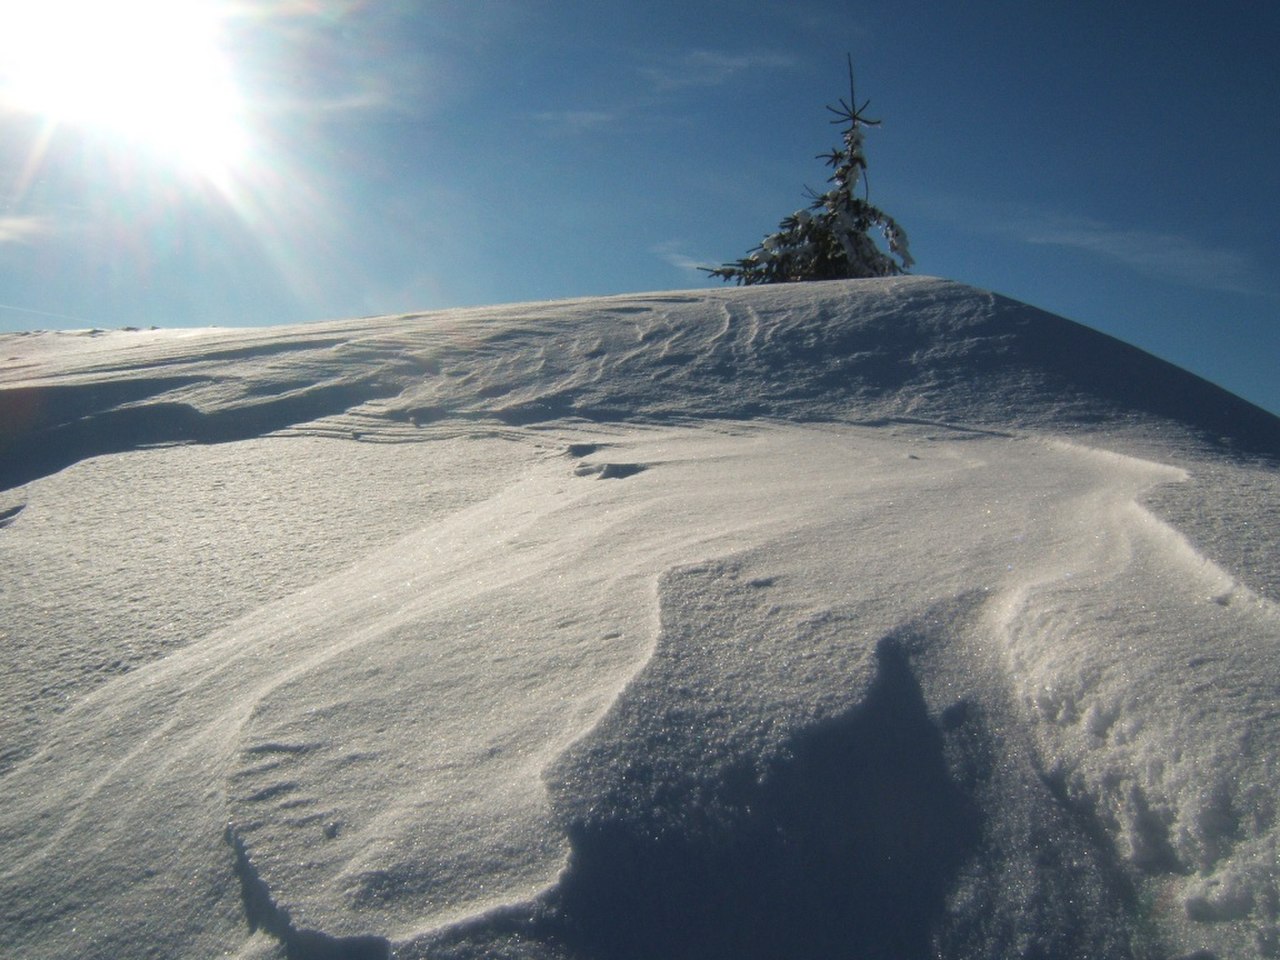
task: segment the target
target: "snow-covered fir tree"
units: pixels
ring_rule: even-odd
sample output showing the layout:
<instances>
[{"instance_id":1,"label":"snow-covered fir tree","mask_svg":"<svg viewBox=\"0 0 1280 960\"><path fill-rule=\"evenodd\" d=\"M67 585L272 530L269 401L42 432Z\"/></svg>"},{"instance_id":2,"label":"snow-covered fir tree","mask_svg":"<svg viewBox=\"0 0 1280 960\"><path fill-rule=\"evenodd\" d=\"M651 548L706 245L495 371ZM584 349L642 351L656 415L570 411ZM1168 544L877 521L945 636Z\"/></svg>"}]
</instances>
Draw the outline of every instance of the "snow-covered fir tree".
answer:
<instances>
[{"instance_id":1,"label":"snow-covered fir tree","mask_svg":"<svg viewBox=\"0 0 1280 960\"><path fill-rule=\"evenodd\" d=\"M865 178L867 164L863 144L863 128L880 124L863 115L870 101L856 107L851 57L849 61L850 98L827 108L837 116L832 122L845 125L841 146L818 156L834 169L829 179L830 189L820 195L810 190L811 205L781 220L778 231L769 236L743 258L717 268L704 268L711 276L742 285L891 276L902 273L913 265L905 232L893 218L869 203L868 195L858 196L858 183ZM889 252L882 250L873 238L873 230L883 236Z\"/></svg>"}]
</instances>

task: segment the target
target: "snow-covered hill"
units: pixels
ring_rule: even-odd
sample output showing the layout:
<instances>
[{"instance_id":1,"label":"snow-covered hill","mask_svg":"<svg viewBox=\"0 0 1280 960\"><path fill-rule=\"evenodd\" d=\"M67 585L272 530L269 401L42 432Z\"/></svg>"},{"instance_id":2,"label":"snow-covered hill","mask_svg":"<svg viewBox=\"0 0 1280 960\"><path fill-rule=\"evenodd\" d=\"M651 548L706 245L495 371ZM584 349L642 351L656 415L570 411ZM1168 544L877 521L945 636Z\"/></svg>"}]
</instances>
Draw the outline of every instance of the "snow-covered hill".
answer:
<instances>
[{"instance_id":1,"label":"snow-covered hill","mask_svg":"<svg viewBox=\"0 0 1280 960\"><path fill-rule=\"evenodd\" d=\"M55 333L0 336L0 630L10 657L0 707L0 944L21 957L897 957L1280 956L1278 856L1280 420L1127 345L1022 304L944 280L909 278L539 303L273 329Z\"/></svg>"}]
</instances>

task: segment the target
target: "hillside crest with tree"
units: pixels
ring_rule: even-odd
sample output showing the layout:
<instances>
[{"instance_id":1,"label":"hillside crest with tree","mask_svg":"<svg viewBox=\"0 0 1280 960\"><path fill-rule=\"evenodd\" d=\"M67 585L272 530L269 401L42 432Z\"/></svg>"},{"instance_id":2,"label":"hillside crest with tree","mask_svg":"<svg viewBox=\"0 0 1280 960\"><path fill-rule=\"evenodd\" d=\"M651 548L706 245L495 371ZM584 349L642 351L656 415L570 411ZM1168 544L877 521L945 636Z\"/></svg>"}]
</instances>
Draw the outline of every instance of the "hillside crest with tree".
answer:
<instances>
[{"instance_id":1,"label":"hillside crest with tree","mask_svg":"<svg viewBox=\"0 0 1280 960\"><path fill-rule=\"evenodd\" d=\"M834 124L843 124L842 145L818 156L834 170L828 181L830 188L821 195L809 189L810 205L782 219L777 230L741 259L715 268L702 268L711 276L742 285L893 276L908 271L913 264L905 231L892 217L870 203L865 178L867 163L863 142L863 128L880 124L864 115L870 101L856 105L852 61L849 57L849 98L826 108L835 115ZM882 235L888 248L887 253L877 245L872 232ZM860 180L863 185L862 197L857 194Z\"/></svg>"}]
</instances>

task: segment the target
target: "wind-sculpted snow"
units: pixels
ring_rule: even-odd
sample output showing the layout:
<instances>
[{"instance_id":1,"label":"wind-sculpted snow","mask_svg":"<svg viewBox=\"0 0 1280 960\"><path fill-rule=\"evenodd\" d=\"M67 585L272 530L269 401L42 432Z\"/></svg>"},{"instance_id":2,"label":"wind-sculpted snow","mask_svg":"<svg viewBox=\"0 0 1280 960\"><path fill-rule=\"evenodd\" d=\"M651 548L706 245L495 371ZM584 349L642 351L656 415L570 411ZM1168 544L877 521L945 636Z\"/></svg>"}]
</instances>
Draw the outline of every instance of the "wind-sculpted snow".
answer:
<instances>
[{"instance_id":1,"label":"wind-sculpted snow","mask_svg":"<svg viewBox=\"0 0 1280 960\"><path fill-rule=\"evenodd\" d=\"M363 439L404 440L432 423L482 420L520 426L572 416L596 421L768 417L802 420L917 418L1006 429L1013 426L1074 430L1171 422L1240 451L1280 456L1280 428L1274 418L1225 392L1109 337L1014 301L936 279L905 277L869 282L790 285L766 289L632 296L454 311L440 314L337 322L269 331L121 332L68 344L69 333L0 337L10 358L0 371L0 486L18 485L87 457L163 443L237 441L297 427ZM39 360L49 350L60 355L56 375Z\"/></svg>"},{"instance_id":2,"label":"wind-sculpted snow","mask_svg":"<svg viewBox=\"0 0 1280 960\"><path fill-rule=\"evenodd\" d=\"M14 665L3 680L5 763L0 771L0 943L21 957L457 958L1098 957L1280 956L1277 830L1280 612L1275 604L1274 419L1150 358L1054 317L952 284L908 280L576 301L263 331L12 337L7 398L22 397L25 427L7 419L9 450L44 450L36 468L7 458L0 502L0 625ZM178 436L173 423L222 424Z\"/></svg>"}]
</instances>

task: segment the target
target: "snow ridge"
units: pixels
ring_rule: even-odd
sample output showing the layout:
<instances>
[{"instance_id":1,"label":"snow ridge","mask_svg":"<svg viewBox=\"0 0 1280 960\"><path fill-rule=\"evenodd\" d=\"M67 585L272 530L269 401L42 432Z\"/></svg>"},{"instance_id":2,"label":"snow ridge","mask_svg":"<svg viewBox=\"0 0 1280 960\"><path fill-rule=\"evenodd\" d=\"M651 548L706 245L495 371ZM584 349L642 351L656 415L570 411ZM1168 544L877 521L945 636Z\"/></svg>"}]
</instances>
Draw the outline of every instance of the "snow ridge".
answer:
<instances>
[{"instance_id":1,"label":"snow ridge","mask_svg":"<svg viewBox=\"0 0 1280 960\"><path fill-rule=\"evenodd\" d=\"M901 417L967 425L1099 432L1101 428L1136 430L1170 426L1241 453L1280 457L1280 421L1224 391L1100 333L1008 299L931 277L901 277L682 294L654 294L475 309L247 332L116 333L99 337L92 351L72 352L67 334L20 338L21 351L0 372L0 489L26 483L80 459L158 444L227 442L296 430L370 441L422 439L442 425L456 432L478 421L519 427L572 417L601 422L666 422L692 418L874 421ZM60 358L61 374L31 377L31 361L51 351Z\"/></svg>"},{"instance_id":2,"label":"snow ridge","mask_svg":"<svg viewBox=\"0 0 1280 960\"><path fill-rule=\"evenodd\" d=\"M288 960L387 960L390 956L390 941L376 936L330 937L318 931L296 929L288 912L274 901L267 886L254 867L245 844L232 825L228 825L225 834L226 841L235 853L235 872L240 882L246 917L251 934L263 929L281 942Z\"/></svg>"}]
</instances>

